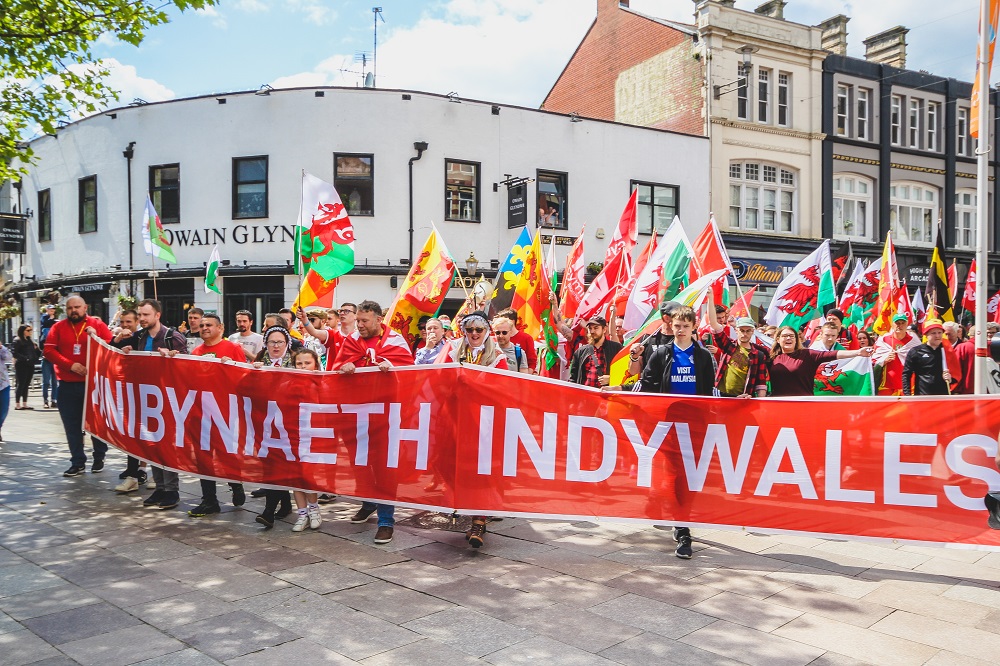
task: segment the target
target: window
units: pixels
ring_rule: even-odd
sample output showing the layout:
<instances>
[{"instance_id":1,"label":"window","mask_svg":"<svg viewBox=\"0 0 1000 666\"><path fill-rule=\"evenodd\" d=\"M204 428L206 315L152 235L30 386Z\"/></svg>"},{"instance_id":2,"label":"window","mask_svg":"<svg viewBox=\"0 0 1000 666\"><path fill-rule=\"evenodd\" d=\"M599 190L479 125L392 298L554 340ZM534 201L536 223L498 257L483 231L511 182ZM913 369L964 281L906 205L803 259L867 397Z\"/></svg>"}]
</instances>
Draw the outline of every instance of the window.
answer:
<instances>
[{"instance_id":1,"label":"window","mask_svg":"<svg viewBox=\"0 0 1000 666\"><path fill-rule=\"evenodd\" d=\"M968 131L969 127L968 122L969 109L960 107L957 111L957 154L963 156L968 154Z\"/></svg>"},{"instance_id":2,"label":"window","mask_svg":"<svg viewBox=\"0 0 1000 666\"><path fill-rule=\"evenodd\" d=\"M51 212L51 192L49 188L38 192L38 242L50 241L52 237Z\"/></svg>"},{"instance_id":3,"label":"window","mask_svg":"<svg viewBox=\"0 0 1000 666\"><path fill-rule=\"evenodd\" d=\"M859 140L870 140L870 90L858 88L856 98L856 120L857 124L856 131L856 138Z\"/></svg>"},{"instance_id":4,"label":"window","mask_svg":"<svg viewBox=\"0 0 1000 666\"><path fill-rule=\"evenodd\" d=\"M679 207L679 190L677 186L631 181L631 190L638 190L637 201L638 233L646 235L651 235L654 229L660 234L664 233L678 213Z\"/></svg>"},{"instance_id":5,"label":"window","mask_svg":"<svg viewBox=\"0 0 1000 666\"><path fill-rule=\"evenodd\" d=\"M835 236L853 239L871 240L872 233L871 224L872 196L873 185L871 180L860 176L838 174L833 180L833 232Z\"/></svg>"},{"instance_id":6,"label":"window","mask_svg":"<svg viewBox=\"0 0 1000 666\"><path fill-rule=\"evenodd\" d=\"M149 167L149 191L153 205L163 224L176 224L180 222L179 209L179 163Z\"/></svg>"},{"instance_id":7,"label":"window","mask_svg":"<svg viewBox=\"0 0 1000 666\"><path fill-rule=\"evenodd\" d=\"M268 217L268 156L263 156L233 158L233 176L232 219L264 218Z\"/></svg>"},{"instance_id":8,"label":"window","mask_svg":"<svg viewBox=\"0 0 1000 666\"><path fill-rule=\"evenodd\" d=\"M909 138L908 145L912 148L920 148L921 134L921 121L923 100L915 99L909 99L909 106L908 131Z\"/></svg>"},{"instance_id":9,"label":"window","mask_svg":"<svg viewBox=\"0 0 1000 666\"><path fill-rule=\"evenodd\" d=\"M78 185L79 223L78 229L79 233L85 233L96 232L98 220L97 215L97 176L93 175L79 180Z\"/></svg>"},{"instance_id":10,"label":"window","mask_svg":"<svg viewBox=\"0 0 1000 666\"><path fill-rule=\"evenodd\" d=\"M790 233L795 231L796 177L794 172L779 165L748 162L746 163L730 163L730 228L757 231Z\"/></svg>"},{"instance_id":11,"label":"window","mask_svg":"<svg viewBox=\"0 0 1000 666\"><path fill-rule=\"evenodd\" d=\"M926 123L927 127L926 136L927 136L926 145L927 150L932 151L939 151L938 138L938 124L940 104L935 102L930 102L927 106Z\"/></svg>"},{"instance_id":12,"label":"window","mask_svg":"<svg viewBox=\"0 0 1000 666\"><path fill-rule=\"evenodd\" d=\"M963 190L956 192L956 247L966 249L976 249L977 204L978 200L976 191L971 189Z\"/></svg>"},{"instance_id":13,"label":"window","mask_svg":"<svg viewBox=\"0 0 1000 666\"><path fill-rule=\"evenodd\" d=\"M782 72L778 76L777 116L777 125L786 127L790 125L789 112L790 86L790 74Z\"/></svg>"},{"instance_id":14,"label":"window","mask_svg":"<svg viewBox=\"0 0 1000 666\"><path fill-rule=\"evenodd\" d=\"M749 106L750 102L749 97L749 76L750 68L741 63L738 66L738 77L739 81L737 91L737 118L744 120L750 120L750 115Z\"/></svg>"},{"instance_id":15,"label":"window","mask_svg":"<svg viewBox=\"0 0 1000 666\"><path fill-rule=\"evenodd\" d=\"M900 145L901 137L901 124L902 102L902 98L898 96L893 96L891 100L890 127L891 125L890 136L890 141L892 145Z\"/></svg>"},{"instance_id":16,"label":"window","mask_svg":"<svg viewBox=\"0 0 1000 666\"><path fill-rule=\"evenodd\" d=\"M567 206L568 202L567 193L567 174L559 172L551 172L538 170L536 173L538 213L537 223L539 227L562 229L568 229Z\"/></svg>"},{"instance_id":17,"label":"window","mask_svg":"<svg viewBox=\"0 0 1000 666\"><path fill-rule=\"evenodd\" d=\"M836 106L836 134L839 136L848 136L850 99L848 86L842 85L838 85L837 89Z\"/></svg>"},{"instance_id":18,"label":"window","mask_svg":"<svg viewBox=\"0 0 1000 666\"><path fill-rule=\"evenodd\" d=\"M932 234L932 223L935 218L937 207L937 190L923 184L901 182L892 184L890 188L890 229L898 243L930 245L933 241Z\"/></svg>"},{"instance_id":19,"label":"window","mask_svg":"<svg viewBox=\"0 0 1000 666\"><path fill-rule=\"evenodd\" d=\"M446 183L445 198L445 220L474 221L479 222L479 163L463 162L451 160L446 160L445 164L446 170L445 179Z\"/></svg>"},{"instance_id":20,"label":"window","mask_svg":"<svg viewBox=\"0 0 1000 666\"><path fill-rule=\"evenodd\" d=\"M334 154L334 185L350 216L374 216L374 197L373 154Z\"/></svg>"},{"instance_id":21,"label":"window","mask_svg":"<svg viewBox=\"0 0 1000 666\"><path fill-rule=\"evenodd\" d=\"M770 123L770 77L771 71L767 69L760 69L758 76L758 109L757 120L762 123Z\"/></svg>"}]
</instances>

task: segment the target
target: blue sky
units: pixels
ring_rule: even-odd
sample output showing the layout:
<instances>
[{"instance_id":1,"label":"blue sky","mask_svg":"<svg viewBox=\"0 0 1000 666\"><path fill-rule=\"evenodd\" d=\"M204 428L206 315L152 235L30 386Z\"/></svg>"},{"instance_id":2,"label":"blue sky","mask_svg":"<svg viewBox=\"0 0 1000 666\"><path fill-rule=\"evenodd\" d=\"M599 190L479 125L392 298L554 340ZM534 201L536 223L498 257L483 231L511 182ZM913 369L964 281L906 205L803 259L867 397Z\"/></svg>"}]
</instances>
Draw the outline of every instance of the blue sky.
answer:
<instances>
[{"instance_id":1,"label":"blue sky","mask_svg":"<svg viewBox=\"0 0 1000 666\"><path fill-rule=\"evenodd\" d=\"M406 88L441 93L457 91L461 96L537 107L596 15L596 0L346 0L222 0L222 5L200 12L175 13L172 23L152 29L139 49L103 38L95 52L114 66L112 83L121 89L123 104L138 96L149 101L256 88L265 83L279 87L302 85L354 85L360 83L361 64L353 62L356 51L372 51L372 6L382 6L385 23L379 23L379 87ZM863 38L900 23L909 27L909 67L970 81L974 71L977 0L788 0L786 19L813 25L839 12L850 16L849 54L863 56ZM631 0L633 9L673 20L692 22L694 3L690 0ZM758 1L737 0L737 8L752 10Z\"/></svg>"}]
</instances>

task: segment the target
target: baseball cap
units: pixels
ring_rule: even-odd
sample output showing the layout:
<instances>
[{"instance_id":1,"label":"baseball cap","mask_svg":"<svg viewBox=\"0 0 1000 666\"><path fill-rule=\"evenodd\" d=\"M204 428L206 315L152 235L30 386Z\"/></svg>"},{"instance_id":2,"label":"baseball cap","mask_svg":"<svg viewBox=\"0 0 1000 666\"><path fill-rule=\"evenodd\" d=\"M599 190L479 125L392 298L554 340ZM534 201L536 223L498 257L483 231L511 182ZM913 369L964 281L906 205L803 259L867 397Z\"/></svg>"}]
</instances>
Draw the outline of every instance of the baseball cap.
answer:
<instances>
[{"instance_id":1,"label":"baseball cap","mask_svg":"<svg viewBox=\"0 0 1000 666\"><path fill-rule=\"evenodd\" d=\"M938 320L930 320L924 323L923 329L923 333L926 334L932 331L937 330L944 331L944 328L942 322Z\"/></svg>"},{"instance_id":2,"label":"baseball cap","mask_svg":"<svg viewBox=\"0 0 1000 666\"><path fill-rule=\"evenodd\" d=\"M668 316L675 310L681 306L681 304L674 301L665 301L660 304L659 308L661 316Z\"/></svg>"},{"instance_id":3,"label":"baseball cap","mask_svg":"<svg viewBox=\"0 0 1000 666\"><path fill-rule=\"evenodd\" d=\"M742 317L736 320L736 328L751 327L756 328L756 324L752 318L746 317Z\"/></svg>"},{"instance_id":4,"label":"baseball cap","mask_svg":"<svg viewBox=\"0 0 1000 666\"><path fill-rule=\"evenodd\" d=\"M891 321L894 323L899 321L908 322L909 320L908 316L903 313L897 313L892 317Z\"/></svg>"},{"instance_id":5,"label":"baseball cap","mask_svg":"<svg viewBox=\"0 0 1000 666\"><path fill-rule=\"evenodd\" d=\"M594 316L587 320L587 325L594 324L599 325L603 327L607 327L607 320L602 316Z\"/></svg>"}]
</instances>

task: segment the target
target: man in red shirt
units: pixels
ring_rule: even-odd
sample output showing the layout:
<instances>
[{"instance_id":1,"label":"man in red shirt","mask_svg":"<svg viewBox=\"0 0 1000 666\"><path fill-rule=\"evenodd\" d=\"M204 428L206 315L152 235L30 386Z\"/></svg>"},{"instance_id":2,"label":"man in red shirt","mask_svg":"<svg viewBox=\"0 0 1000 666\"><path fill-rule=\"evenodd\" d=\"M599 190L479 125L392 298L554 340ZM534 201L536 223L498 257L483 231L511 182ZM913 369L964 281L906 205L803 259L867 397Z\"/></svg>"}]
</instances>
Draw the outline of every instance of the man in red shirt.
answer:
<instances>
[{"instance_id":1,"label":"man in red shirt","mask_svg":"<svg viewBox=\"0 0 1000 666\"><path fill-rule=\"evenodd\" d=\"M195 356L220 358L223 363L245 361L245 354L241 345L232 342L224 337L224 325L220 317L214 313L207 313L202 316L200 323L200 335L202 343L190 352ZM213 480L201 479L202 500L199 506L188 511L188 515L195 517L203 517L221 511L217 496L217 483ZM242 506L246 499L245 491L241 483L229 483L232 493L233 506Z\"/></svg>"},{"instance_id":2,"label":"man in red shirt","mask_svg":"<svg viewBox=\"0 0 1000 666\"><path fill-rule=\"evenodd\" d=\"M414 365L413 355L405 338L382 323L383 312L379 304L366 299L357 305L356 331L346 338L333 365L334 370L347 375L353 374L358 367L378 367L384 375L392 367ZM351 519L351 523L365 524L372 514L377 512L378 524L374 540L375 544L386 544L392 540L394 527L394 505L364 501L360 510Z\"/></svg>"},{"instance_id":3,"label":"man in red shirt","mask_svg":"<svg viewBox=\"0 0 1000 666\"><path fill-rule=\"evenodd\" d=\"M93 334L108 343L113 337L106 324L98 318L87 316L87 303L79 295L70 295L65 304L67 317L53 325L46 339L43 356L55 366L56 375L59 382L59 395L58 408L66 435L71 457L70 467L62 474L67 477L74 477L85 471L87 457L84 449L83 424L88 335ZM96 474L103 469L108 444L92 436L93 456L91 471Z\"/></svg>"}]
</instances>

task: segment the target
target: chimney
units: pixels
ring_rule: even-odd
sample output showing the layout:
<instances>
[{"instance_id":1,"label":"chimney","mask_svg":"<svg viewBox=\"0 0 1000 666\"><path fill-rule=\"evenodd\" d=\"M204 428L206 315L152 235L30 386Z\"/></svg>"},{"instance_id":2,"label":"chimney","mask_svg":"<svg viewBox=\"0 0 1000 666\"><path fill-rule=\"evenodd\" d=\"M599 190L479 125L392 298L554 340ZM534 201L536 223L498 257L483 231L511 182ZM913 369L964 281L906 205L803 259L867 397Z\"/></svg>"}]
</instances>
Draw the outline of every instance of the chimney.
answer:
<instances>
[{"instance_id":1,"label":"chimney","mask_svg":"<svg viewBox=\"0 0 1000 666\"><path fill-rule=\"evenodd\" d=\"M735 0L716 0L717 4L721 6L730 8L734 8L735 4Z\"/></svg>"},{"instance_id":2,"label":"chimney","mask_svg":"<svg viewBox=\"0 0 1000 666\"><path fill-rule=\"evenodd\" d=\"M865 57L868 61L884 64L899 68L904 70L906 63L906 35L909 30L902 26L897 26L868 38L863 42L866 48Z\"/></svg>"},{"instance_id":3,"label":"chimney","mask_svg":"<svg viewBox=\"0 0 1000 666\"><path fill-rule=\"evenodd\" d=\"M822 48L834 54L845 56L847 49L847 24L850 18L842 14L840 14L821 22L818 27L822 30Z\"/></svg>"},{"instance_id":4,"label":"chimney","mask_svg":"<svg viewBox=\"0 0 1000 666\"><path fill-rule=\"evenodd\" d=\"M770 0L762 4L754 10L755 13L780 20L783 20L783 10L787 2L784 0Z\"/></svg>"}]
</instances>

